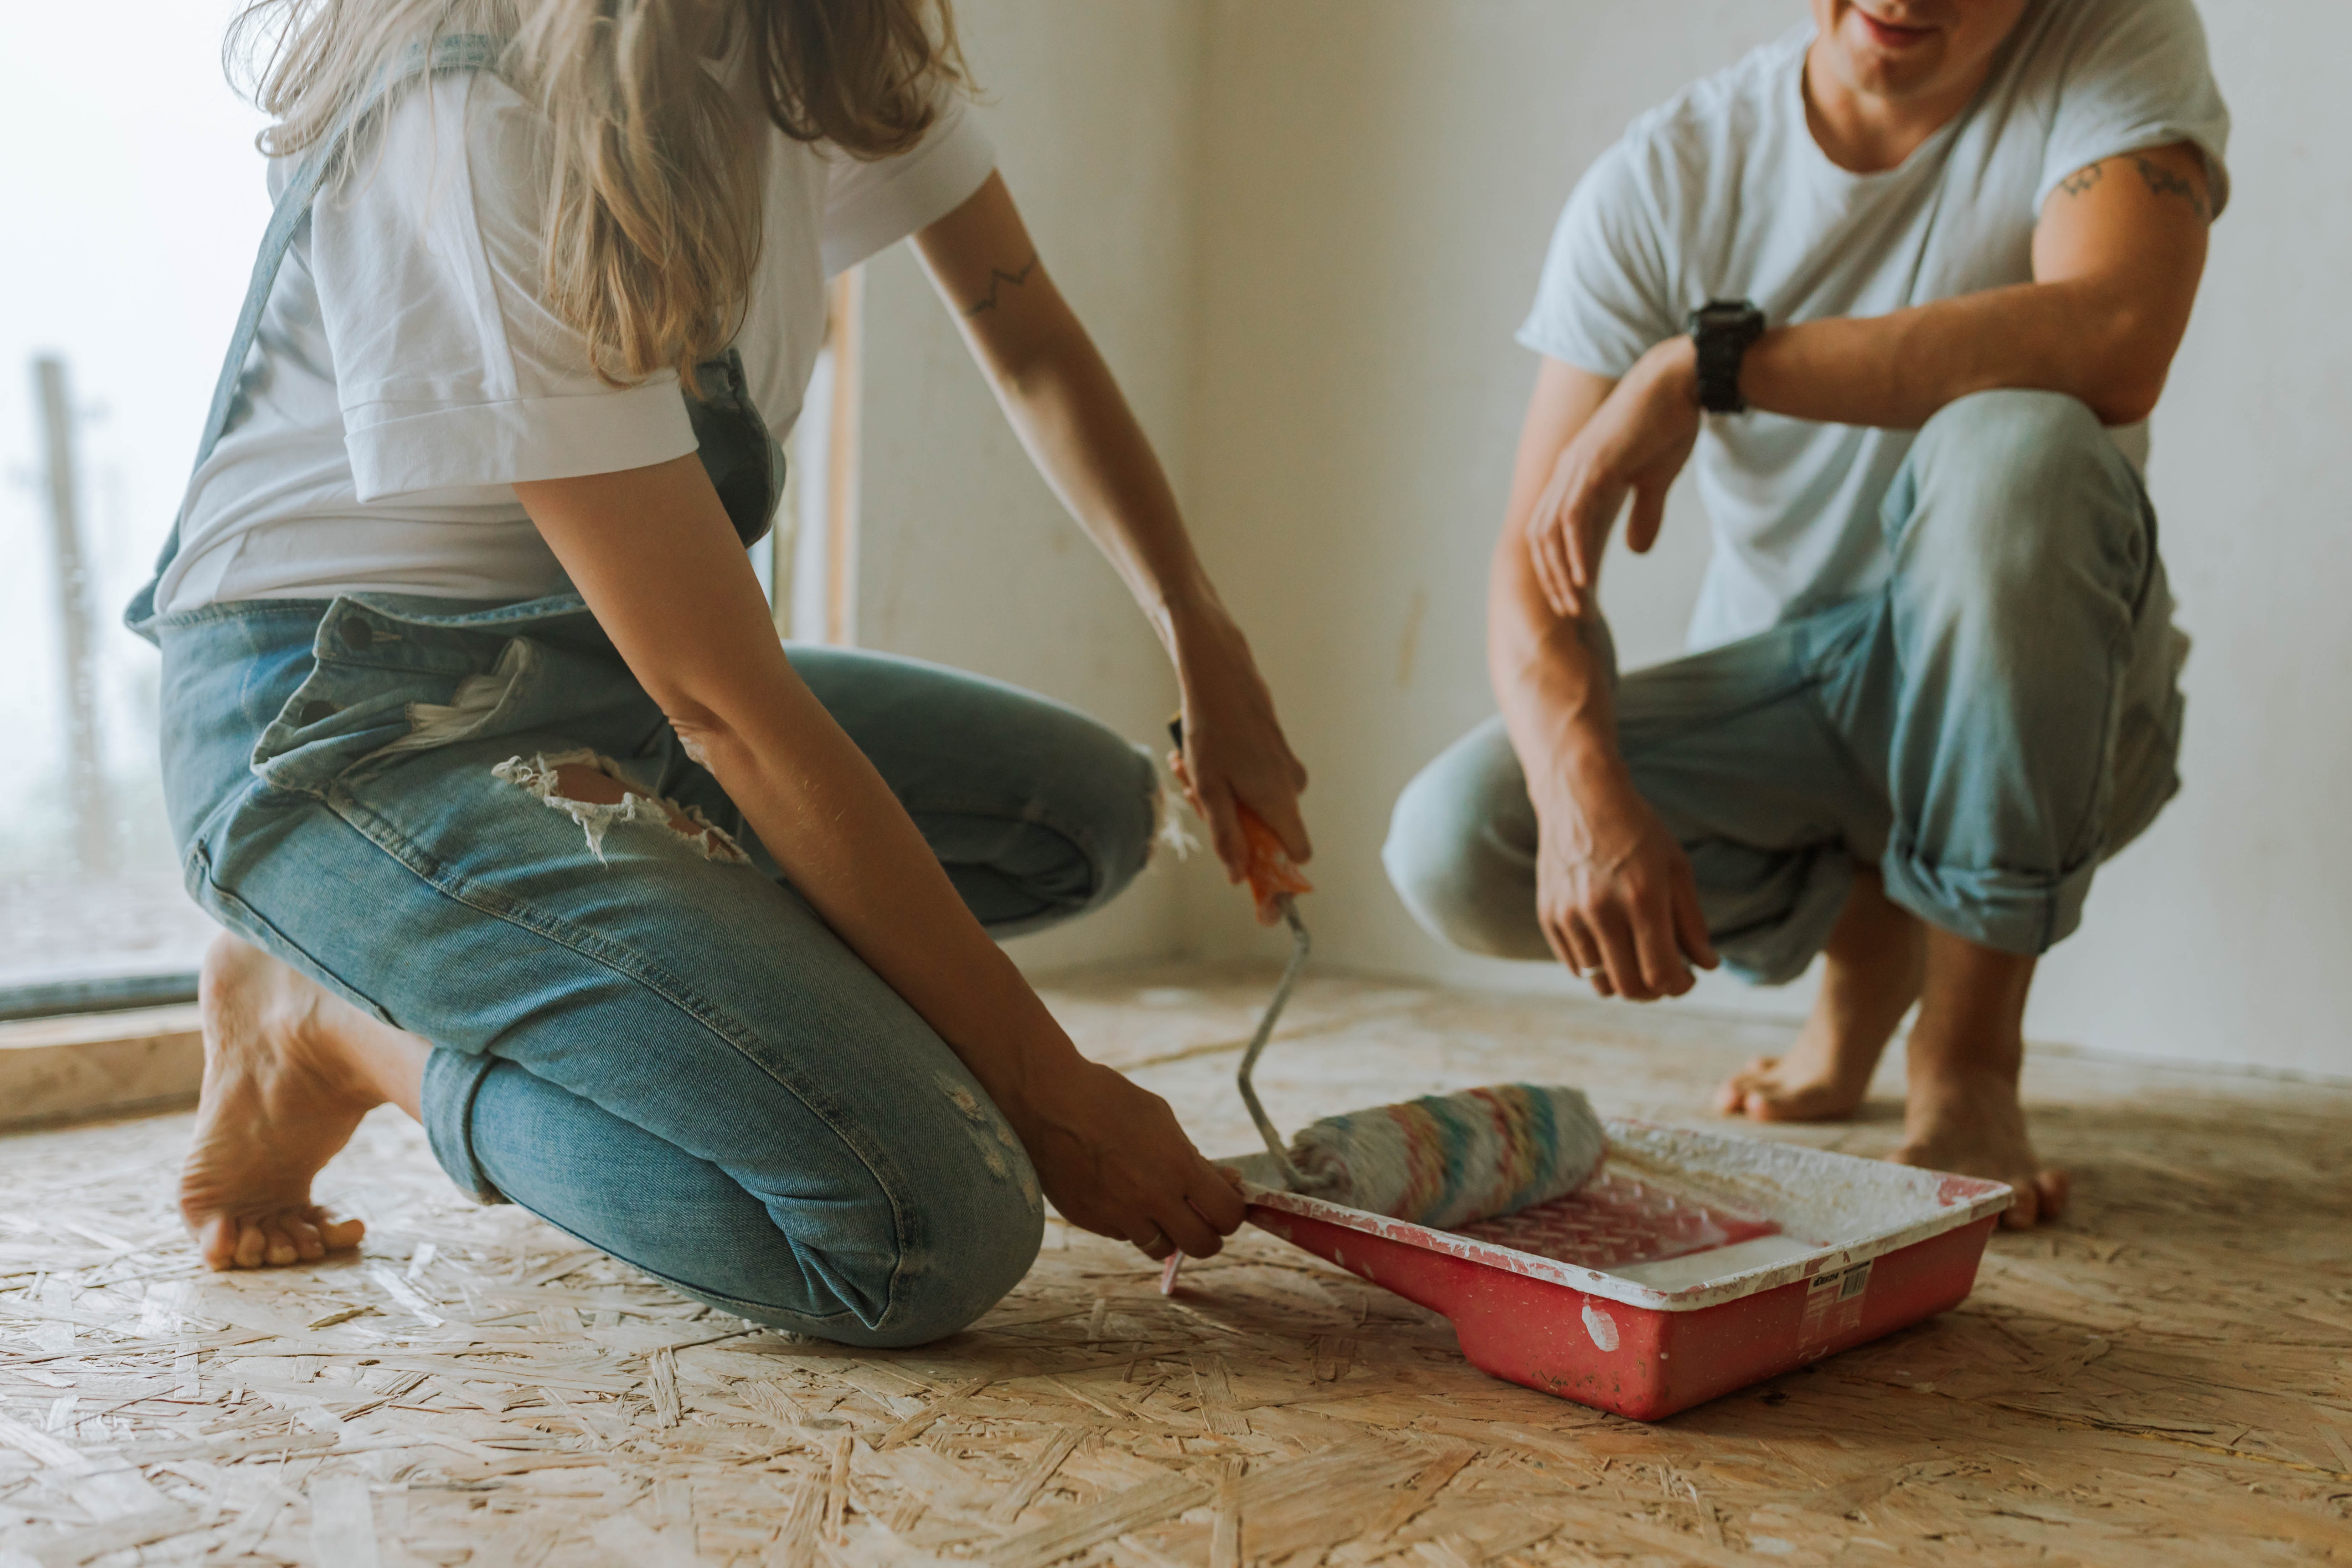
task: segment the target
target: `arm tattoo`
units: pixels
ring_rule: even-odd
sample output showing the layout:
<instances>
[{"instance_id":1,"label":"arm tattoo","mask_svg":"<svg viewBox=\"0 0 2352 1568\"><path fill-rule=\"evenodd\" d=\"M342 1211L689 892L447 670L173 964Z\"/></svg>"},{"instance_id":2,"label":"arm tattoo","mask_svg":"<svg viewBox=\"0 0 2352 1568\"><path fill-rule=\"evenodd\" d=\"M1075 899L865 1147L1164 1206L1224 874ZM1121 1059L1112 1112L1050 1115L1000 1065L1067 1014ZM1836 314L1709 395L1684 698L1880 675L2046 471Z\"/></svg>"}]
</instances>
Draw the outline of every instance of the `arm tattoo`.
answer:
<instances>
[{"instance_id":1,"label":"arm tattoo","mask_svg":"<svg viewBox=\"0 0 2352 1568\"><path fill-rule=\"evenodd\" d=\"M2211 219L2208 203L2193 183L2142 154L2127 154L2149 190L2159 195L2176 195L2188 202L2201 219ZM2070 196L2081 196L2104 181L2105 163L2100 163L2079 170L2060 182L2059 189Z\"/></svg>"},{"instance_id":2,"label":"arm tattoo","mask_svg":"<svg viewBox=\"0 0 2352 1568\"><path fill-rule=\"evenodd\" d=\"M2210 219L2210 216L2207 202L2191 182L2142 155L2132 154L2132 160L2150 191L2160 195L2177 195L2187 201L2200 219Z\"/></svg>"},{"instance_id":3,"label":"arm tattoo","mask_svg":"<svg viewBox=\"0 0 2352 1568\"><path fill-rule=\"evenodd\" d=\"M1017 288L1024 286L1038 265L1038 256L1033 251L1032 257L1015 271L1010 272L992 267L986 297L968 308L963 314L970 318L998 307L1001 287L1007 285Z\"/></svg>"}]
</instances>

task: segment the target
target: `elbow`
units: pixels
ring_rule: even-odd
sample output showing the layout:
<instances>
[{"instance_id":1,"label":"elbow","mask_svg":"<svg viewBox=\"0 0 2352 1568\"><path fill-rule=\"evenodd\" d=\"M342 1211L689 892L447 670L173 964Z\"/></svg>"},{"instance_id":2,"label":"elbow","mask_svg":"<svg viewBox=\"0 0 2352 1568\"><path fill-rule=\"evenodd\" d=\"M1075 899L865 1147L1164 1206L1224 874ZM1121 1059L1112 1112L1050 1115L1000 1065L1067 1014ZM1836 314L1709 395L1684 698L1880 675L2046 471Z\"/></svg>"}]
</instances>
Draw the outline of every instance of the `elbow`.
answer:
<instances>
[{"instance_id":1,"label":"elbow","mask_svg":"<svg viewBox=\"0 0 2352 1568\"><path fill-rule=\"evenodd\" d=\"M2164 335L2144 311L2120 311L2104 334L2097 352L2090 356L2089 374L2077 394L2105 426L2136 425L2150 417L2165 387L2179 334Z\"/></svg>"},{"instance_id":2,"label":"elbow","mask_svg":"<svg viewBox=\"0 0 2352 1568\"><path fill-rule=\"evenodd\" d=\"M654 695L689 760L717 775L734 772L732 764L748 751L737 729L714 707L683 692L661 692Z\"/></svg>"},{"instance_id":3,"label":"elbow","mask_svg":"<svg viewBox=\"0 0 2352 1568\"><path fill-rule=\"evenodd\" d=\"M2110 384L2090 390L2084 400L2105 426L2124 426L2139 424L2152 416L2163 390L2165 378L2160 374L2152 376L2139 375L2118 377Z\"/></svg>"}]
</instances>

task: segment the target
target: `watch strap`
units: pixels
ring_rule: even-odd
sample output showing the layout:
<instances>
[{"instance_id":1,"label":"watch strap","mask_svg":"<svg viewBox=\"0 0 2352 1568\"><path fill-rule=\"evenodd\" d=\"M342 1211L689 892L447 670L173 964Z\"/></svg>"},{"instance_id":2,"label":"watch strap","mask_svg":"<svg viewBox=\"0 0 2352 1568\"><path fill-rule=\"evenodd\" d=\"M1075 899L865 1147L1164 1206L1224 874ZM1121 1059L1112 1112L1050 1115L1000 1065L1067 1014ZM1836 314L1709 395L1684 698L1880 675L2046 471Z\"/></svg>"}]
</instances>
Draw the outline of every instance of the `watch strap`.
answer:
<instances>
[{"instance_id":1,"label":"watch strap","mask_svg":"<svg viewBox=\"0 0 2352 1568\"><path fill-rule=\"evenodd\" d=\"M1739 376L1746 349L1763 334L1766 323L1762 311L1747 300L1712 300L1690 313L1689 329L1696 353L1699 401L1705 411L1720 414L1744 413L1748 406L1739 391Z\"/></svg>"}]
</instances>

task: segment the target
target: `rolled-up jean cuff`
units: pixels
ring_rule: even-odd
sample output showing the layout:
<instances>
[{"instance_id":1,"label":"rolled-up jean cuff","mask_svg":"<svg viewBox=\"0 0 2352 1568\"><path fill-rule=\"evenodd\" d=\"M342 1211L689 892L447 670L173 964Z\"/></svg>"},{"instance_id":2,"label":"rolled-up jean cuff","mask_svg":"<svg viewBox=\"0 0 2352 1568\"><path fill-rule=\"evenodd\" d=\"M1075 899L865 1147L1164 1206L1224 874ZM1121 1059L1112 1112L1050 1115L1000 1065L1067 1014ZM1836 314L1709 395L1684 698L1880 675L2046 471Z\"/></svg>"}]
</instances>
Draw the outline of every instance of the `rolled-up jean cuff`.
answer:
<instances>
[{"instance_id":1,"label":"rolled-up jean cuff","mask_svg":"<svg viewBox=\"0 0 2352 1568\"><path fill-rule=\"evenodd\" d=\"M2021 956L2038 956L2077 929L2096 866L2090 862L2055 877L1998 868L1940 866L1900 847L1889 847L1880 867L1888 899L1931 924L1989 948Z\"/></svg>"},{"instance_id":2,"label":"rolled-up jean cuff","mask_svg":"<svg viewBox=\"0 0 2352 1568\"><path fill-rule=\"evenodd\" d=\"M457 1186L480 1204L502 1204L509 1201L494 1184L473 1153L469 1126L475 1099L485 1078L498 1063L496 1058L436 1047L427 1060L420 1093L421 1118L433 1156Z\"/></svg>"}]
</instances>

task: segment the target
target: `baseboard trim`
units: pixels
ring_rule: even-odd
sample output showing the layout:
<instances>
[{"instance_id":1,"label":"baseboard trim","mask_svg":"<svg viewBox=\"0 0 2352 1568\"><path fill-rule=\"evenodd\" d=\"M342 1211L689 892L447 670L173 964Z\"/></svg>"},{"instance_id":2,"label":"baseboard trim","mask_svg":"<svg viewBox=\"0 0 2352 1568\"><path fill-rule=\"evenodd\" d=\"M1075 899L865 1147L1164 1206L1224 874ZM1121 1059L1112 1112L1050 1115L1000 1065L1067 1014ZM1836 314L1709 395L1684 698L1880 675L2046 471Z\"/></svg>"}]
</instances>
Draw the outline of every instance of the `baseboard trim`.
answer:
<instances>
[{"instance_id":1,"label":"baseboard trim","mask_svg":"<svg viewBox=\"0 0 2352 1568\"><path fill-rule=\"evenodd\" d=\"M0 1023L0 1131L22 1131L86 1120L156 1111L194 1103L201 1085L203 1057L198 1009L191 1004L135 1010Z\"/></svg>"}]
</instances>

